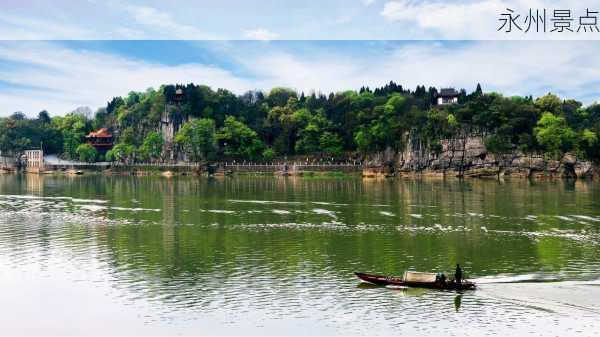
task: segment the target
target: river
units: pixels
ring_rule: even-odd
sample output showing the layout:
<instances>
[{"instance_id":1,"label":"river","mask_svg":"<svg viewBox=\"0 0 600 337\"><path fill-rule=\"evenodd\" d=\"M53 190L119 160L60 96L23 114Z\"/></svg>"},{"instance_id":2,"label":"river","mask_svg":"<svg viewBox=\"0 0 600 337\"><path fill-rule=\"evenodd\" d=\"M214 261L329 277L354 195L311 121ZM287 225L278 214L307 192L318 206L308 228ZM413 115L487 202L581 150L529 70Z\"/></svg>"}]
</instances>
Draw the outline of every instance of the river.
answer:
<instances>
[{"instance_id":1,"label":"river","mask_svg":"<svg viewBox=\"0 0 600 337\"><path fill-rule=\"evenodd\" d=\"M0 327L0 334L103 335L439 335L451 336L509 335L594 335L600 328L600 183L581 181L474 180L440 179L369 181L358 178L296 178L243 176L212 179L185 177L153 177L0 175ZM452 272L456 262L462 264L467 278L477 281L480 289L462 292L413 289L404 290L370 286L354 278L354 270L401 276L404 270Z\"/></svg>"}]
</instances>

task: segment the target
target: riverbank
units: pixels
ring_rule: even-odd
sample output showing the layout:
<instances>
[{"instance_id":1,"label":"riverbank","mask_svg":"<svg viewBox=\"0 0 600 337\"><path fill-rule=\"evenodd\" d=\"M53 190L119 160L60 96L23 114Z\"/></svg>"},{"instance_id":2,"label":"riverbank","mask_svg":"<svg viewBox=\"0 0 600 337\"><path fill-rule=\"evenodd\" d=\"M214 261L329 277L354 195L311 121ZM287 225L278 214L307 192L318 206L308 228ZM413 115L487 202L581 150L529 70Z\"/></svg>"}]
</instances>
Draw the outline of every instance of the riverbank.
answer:
<instances>
[{"instance_id":1,"label":"riverbank","mask_svg":"<svg viewBox=\"0 0 600 337\"><path fill-rule=\"evenodd\" d=\"M390 170L385 166L374 166L349 170L324 169L320 170L298 170L290 171L255 168L232 169L219 169L209 174L207 169L189 166L144 166L122 165L112 167L88 166L80 166L73 168L67 168L35 170L8 170L0 171L0 174L12 174L63 175L74 176L85 175L134 176L162 176L166 177L183 176L194 176L198 177L207 176L221 177L234 176L248 176L311 177L359 177L369 180L412 179L428 178L441 179L495 179L560 180L568 179L591 180L600 180L600 169L593 167L584 174L578 174L565 169L563 164L555 164L554 169L542 170L530 167L473 167L462 170L435 170L427 169L419 171Z\"/></svg>"},{"instance_id":2,"label":"riverbank","mask_svg":"<svg viewBox=\"0 0 600 337\"><path fill-rule=\"evenodd\" d=\"M589 161L582 160L572 153L563 154L560 159L550 159L541 154L533 153L525 153L519 150L502 153L493 153L486 148L484 135L460 134L455 137L441 141L437 150L433 150L418 138L406 135L405 139L406 145L402 151L396 152L389 150L367 156L366 164L370 167L366 172L368 176L379 177L402 176L426 176L449 177L447 176L486 178L507 178L511 177L537 179L600 179L600 166Z\"/></svg>"},{"instance_id":3,"label":"riverbank","mask_svg":"<svg viewBox=\"0 0 600 337\"><path fill-rule=\"evenodd\" d=\"M359 175L368 179L380 179L410 177L427 177L490 178L494 179L513 178L540 179L600 179L600 165L583 160L568 152L558 159L549 159L540 154L523 152L516 150L505 153L493 153L486 148L484 135L464 135L441 141L439 148L435 151L415 137L406 134L404 141L406 145L402 151L394 151L390 150L364 155L349 153L336 163L333 158L298 156L275 159L272 163L232 162L211 163L210 167L205 163L143 163L127 164L110 162L90 163L47 160L42 168L25 166L22 170L29 173L58 174L75 174L96 173L111 175L132 175L136 176L155 175L173 176L182 175L203 176L207 175L224 176L236 174L246 174L292 176L332 176ZM0 172L16 172L15 167Z\"/></svg>"}]
</instances>

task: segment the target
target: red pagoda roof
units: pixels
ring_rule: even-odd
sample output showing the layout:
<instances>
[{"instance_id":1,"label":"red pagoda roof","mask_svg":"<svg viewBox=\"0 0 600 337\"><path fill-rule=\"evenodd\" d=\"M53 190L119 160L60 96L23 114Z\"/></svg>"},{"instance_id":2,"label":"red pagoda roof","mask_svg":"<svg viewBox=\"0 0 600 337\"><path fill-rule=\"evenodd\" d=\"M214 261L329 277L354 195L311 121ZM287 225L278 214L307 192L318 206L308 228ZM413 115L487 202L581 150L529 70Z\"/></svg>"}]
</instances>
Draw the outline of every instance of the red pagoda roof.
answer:
<instances>
[{"instance_id":1,"label":"red pagoda roof","mask_svg":"<svg viewBox=\"0 0 600 337\"><path fill-rule=\"evenodd\" d=\"M88 138L112 138L112 134L109 132L107 128L102 128L95 132L91 132L85 137Z\"/></svg>"}]
</instances>

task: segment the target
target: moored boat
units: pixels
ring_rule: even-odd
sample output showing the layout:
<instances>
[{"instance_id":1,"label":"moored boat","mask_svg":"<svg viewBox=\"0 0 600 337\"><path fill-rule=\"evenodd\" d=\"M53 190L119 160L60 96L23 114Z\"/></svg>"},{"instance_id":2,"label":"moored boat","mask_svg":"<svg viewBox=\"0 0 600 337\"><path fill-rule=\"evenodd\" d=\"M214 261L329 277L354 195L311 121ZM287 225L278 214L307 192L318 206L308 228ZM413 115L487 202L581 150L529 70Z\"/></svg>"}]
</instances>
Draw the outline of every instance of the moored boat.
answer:
<instances>
[{"instance_id":1,"label":"moored boat","mask_svg":"<svg viewBox=\"0 0 600 337\"><path fill-rule=\"evenodd\" d=\"M363 281L378 285L390 285L404 287L412 287L436 289L459 290L471 290L476 288L476 284L467 280L461 280L460 284L453 280L446 280L440 279L436 273L405 272L402 277L381 275L365 273L355 272L356 276Z\"/></svg>"}]
</instances>

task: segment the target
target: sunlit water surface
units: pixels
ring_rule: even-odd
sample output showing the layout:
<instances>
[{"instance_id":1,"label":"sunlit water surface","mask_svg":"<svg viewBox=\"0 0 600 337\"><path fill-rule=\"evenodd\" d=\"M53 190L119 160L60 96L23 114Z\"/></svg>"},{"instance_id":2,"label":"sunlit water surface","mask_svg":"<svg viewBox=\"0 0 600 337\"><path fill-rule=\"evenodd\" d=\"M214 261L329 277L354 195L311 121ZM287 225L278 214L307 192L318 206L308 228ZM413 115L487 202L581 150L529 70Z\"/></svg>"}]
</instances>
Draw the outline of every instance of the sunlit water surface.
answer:
<instances>
[{"instance_id":1,"label":"sunlit water surface","mask_svg":"<svg viewBox=\"0 0 600 337\"><path fill-rule=\"evenodd\" d=\"M494 335L595 335L600 327L600 183L559 181L532 183L527 181L435 180L367 181L355 178L306 178L242 177L218 179L189 178L4 175L0 177L0 334L90 334L321 335L443 335L447 336ZM477 291L398 290L361 284L353 275L354 270L400 275L406 269L451 272L456 261L463 264L467 276L481 284Z\"/></svg>"}]
</instances>

